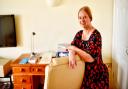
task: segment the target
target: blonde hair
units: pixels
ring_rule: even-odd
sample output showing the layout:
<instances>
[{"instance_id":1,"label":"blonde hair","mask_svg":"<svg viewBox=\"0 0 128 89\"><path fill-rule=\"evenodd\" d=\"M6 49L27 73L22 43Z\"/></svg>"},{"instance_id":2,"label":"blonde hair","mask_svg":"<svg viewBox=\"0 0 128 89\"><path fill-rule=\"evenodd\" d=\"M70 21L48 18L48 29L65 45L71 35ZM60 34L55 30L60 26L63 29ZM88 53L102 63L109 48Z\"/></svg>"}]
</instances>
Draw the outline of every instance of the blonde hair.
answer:
<instances>
[{"instance_id":1,"label":"blonde hair","mask_svg":"<svg viewBox=\"0 0 128 89\"><path fill-rule=\"evenodd\" d=\"M85 11L88 15L92 22L92 14L90 8L87 6L83 6L85 7L80 8L78 12L78 16L80 12L81 11Z\"/></svg>"}]
</instances>

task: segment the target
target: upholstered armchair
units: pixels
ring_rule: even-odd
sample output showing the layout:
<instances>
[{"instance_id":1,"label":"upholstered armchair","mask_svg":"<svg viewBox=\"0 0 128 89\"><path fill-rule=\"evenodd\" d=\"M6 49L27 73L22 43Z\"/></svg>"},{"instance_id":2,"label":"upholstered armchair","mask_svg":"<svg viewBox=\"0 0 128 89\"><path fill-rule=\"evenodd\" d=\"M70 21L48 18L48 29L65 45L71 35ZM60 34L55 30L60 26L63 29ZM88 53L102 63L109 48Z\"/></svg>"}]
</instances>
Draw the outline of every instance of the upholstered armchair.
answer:
<instances>
[{"instance_id":1,"label":"upholstered armchair","mask_svg":"<svg viewBox=\"0 0 128 89\"><path fill-rule=\"evenodd\" d=\"M69 68L68 63L68 57L65 57L53 58L51 63L50 64L46 66L45 71L45 78L44 85L44 89L80 89L80 87L82 83L84 73L85 67L84 68L85 64L78 56L76 56L77 62L77 66L73 69Z\"/></svg>"}]
</instances>

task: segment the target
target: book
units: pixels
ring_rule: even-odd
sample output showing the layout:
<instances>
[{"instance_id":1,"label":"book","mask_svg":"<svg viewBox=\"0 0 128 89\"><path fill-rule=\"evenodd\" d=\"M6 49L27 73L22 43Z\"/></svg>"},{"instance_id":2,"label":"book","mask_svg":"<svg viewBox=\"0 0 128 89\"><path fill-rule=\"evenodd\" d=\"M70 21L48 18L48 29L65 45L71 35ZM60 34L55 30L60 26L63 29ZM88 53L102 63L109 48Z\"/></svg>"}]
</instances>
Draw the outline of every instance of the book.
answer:
<instances>
[{"instance_id":1,"label":"book","mask_svg":"<svg viewBox=\"0 0 128 89\"><path fill-rule=\"evenodd\" d=\"M28 63L29 58L24 58L18 63L20 64L24 64Z\"/></svg>"},{"instance_id":2,"label":"book","mask_svg":"<svg viewBox=\"0 0 128 89\"><path fill-rule=\"evenodd\" d=\"M58 47L56 55L57 57L61 57L68 56L69 55L68 48L71 44L65 43L60 43L62 44L58 44Z\"/></svg>"}]
</instances>

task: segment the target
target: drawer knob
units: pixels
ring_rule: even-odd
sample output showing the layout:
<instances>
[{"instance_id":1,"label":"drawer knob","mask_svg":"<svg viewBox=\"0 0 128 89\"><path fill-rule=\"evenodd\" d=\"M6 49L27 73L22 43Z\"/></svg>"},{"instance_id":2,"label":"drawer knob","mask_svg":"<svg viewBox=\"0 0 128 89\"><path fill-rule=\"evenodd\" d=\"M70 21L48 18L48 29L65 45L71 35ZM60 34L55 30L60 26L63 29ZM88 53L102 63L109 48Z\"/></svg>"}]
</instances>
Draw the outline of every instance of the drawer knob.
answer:
<instances>
[{"instance_id":1,"label":"drawer knob","mask_svg":"<svg viewBox=\"0 0 128 89\"><path fill-rule=\"evenodd\" d=\"M22 87L22 89L27 89L23 87Z\"/></svg>"},{"instance_id":2,"label":"drawer knob","mask_svg":"<svg viewBox=\"0 0 128 89\"><path fill-rule=\"evenodd\" d=\"M20 71L21 72L25 72L25 69L21 68Z\"/></svg>"},{"instance_id":3,"label":"drawer knob","mask_svg":"<svg viewBox=\"0 0 128 89\"><path fill-rule=\"evenodd\" d=\"M27 81L25 79L21 79L21 82L24 83Z\"/></svg>"},{"instance_id":4,"label":"drawer knob","mask_svg":"<svg viewBox=\"0 0 128 89\"><path fill-rule=\"evenodd\" d=\"M37 67L36 72L40 72L42 70L38 68Z\"/></svg>"}]
</instances>

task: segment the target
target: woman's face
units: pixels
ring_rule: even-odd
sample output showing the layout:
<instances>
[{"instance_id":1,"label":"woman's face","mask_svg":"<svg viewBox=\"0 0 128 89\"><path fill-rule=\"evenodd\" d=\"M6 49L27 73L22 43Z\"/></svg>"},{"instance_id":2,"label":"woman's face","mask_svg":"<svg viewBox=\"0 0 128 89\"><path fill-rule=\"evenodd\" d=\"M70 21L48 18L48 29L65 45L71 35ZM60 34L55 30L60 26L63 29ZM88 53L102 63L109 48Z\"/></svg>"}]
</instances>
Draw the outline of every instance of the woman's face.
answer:
<instances>
[{"instance_id":1,"label":"woman's face","mask_svg":"<svg viewBox=\"0 0 128 89\"><path fill-rule=\"evenodd\" d=\"M86 28L91 26L91 20L88 15L83 9L82 11L80 11L78 15L78 19L80 24L83 28Z\"/></svg>"}]
</instances>

